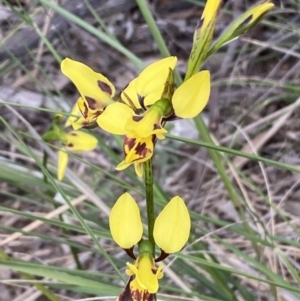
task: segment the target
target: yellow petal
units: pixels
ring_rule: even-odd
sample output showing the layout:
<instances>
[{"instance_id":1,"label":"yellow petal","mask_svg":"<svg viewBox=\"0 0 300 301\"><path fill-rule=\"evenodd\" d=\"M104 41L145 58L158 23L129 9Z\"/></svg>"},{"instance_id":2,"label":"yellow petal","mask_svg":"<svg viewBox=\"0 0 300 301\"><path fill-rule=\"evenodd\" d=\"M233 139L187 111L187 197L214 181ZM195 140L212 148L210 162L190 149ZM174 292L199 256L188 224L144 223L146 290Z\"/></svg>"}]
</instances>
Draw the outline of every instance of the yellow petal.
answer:
<instances>
[{"instance_id":1,"label":"yellow petal","mask_svg":"<svg viewBox=\"0 0 300 301\"><path fill-rule=\"evenodd\" d=\"M131 118L134 112L133 111L130 107L122 103L117 102L108 106L101 115L97 118L97 122L99 126L100 127L104 130L110 133L118 135L125 135L128 131L125 130L125 126L127 122L128 119Z\"/></svg>"},{"instance_id":2,"label":"yellow petal","mask_svg":"<svg viewBox=\"0 0 300 301\"><path fill-rule=\"evenodd\" d=\"M156 91L164 85L169 75L169 69L174 69L176 65L177 61L177 57L173 56L165 58L153 63L147 67L141 72L136 81L136 91L139 96L144 97L151 93Z\"/></svg>"},{"instance_id":3,"label":"yellow petal","mask_svg":"<svg viewBox=\"0 0 300 301\"><path fill-rule=\"evenodd\" d=\"M135 201L129 193L125 193L121 195L113 207L110 214L109 221L110 230L113 238L115 241L121 248L128 249L137 244L141 240L143 232L143 227L138 206Z\"/></svg>"},{"instance_id":4,"label":"yellow petal","mask_svg":"<svg viewBox=\"0 0 300 301\"><path fill-rule=\"evenodd\" d=\"M61 181L63 179L68 162L68 154L63 150L59 150L58 153L58 159L57 176L58 180Z\"/></svg>"},{"instance_id":5,"label":"yellow petal","mask_svg":"<svg viewBox=\"0 0 300 301\"><path fill-rule=\"evenodd\" d=\"M67 141L65 142L65 146L68 150L81 152L82 151L88 151L92 150L97 146L98 140L93 136L84 132L78 131L71 131L70 133L66 134L66 137Z\"/></svg>"},{"instance_id":6,"label":"yellow petal","mask_svg":"<svg viewBox=\"0 0 300 301\"><path fill-rule=\"evenodd\" d=\"M189 237L191 225L190 216L187 208L183 200L178 196L176 196L167 204L161 212L156 219L154 226L154 231L153 233L156 244L165 252L169 254L180 251L183 247L187 241Z\"/></svg>"},{"instance_id":7,"label":"yellow petal","mask_svg":"<svg viewBox=\"0 0 300 301\"><path fill-rule=\"evenodd\" d=\"M61 69L62 73L68 77L75 85L80 93L82 98L87 102L89 109L93 111L102 109L111 103L115 93L115 89L111 82L104 76L102 74L94 72L94 71L83 63L66 58L61 63Z\"/></svg>"},{"instance_id":8,"label":"yellow petal","mask_svg":"<svg viewBox=\"0 0 300 301\"><path fill-rule=\"evenodd\" d=\"M210 75L209 71L205 70L197 73L183 83L175 92L172 98L172 103L176 116L183 118L192 118L196 116L203 110L207 103L209 99L210 93Z\"/></svg>"}]
</instances>

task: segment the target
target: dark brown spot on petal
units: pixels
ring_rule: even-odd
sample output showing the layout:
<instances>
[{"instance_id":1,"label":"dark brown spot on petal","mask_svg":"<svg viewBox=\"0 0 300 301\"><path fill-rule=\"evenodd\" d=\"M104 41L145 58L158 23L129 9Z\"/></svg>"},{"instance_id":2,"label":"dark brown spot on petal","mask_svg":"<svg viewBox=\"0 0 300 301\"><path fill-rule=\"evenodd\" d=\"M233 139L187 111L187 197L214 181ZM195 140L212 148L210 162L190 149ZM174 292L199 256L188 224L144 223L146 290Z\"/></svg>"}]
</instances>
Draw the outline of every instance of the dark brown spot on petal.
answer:
<instances>
[{"instance_id":1,"label":"dark brown spot on petal","mask_svg":"<svg viewBox=\"0 0 300 301\"><path fill-rule=\"evenodd\" d=\"M138 143L138 145L136 147L135 151L138 155L139 154L145 151L146 147L146 143L144 142L142 143Z\"/></svg>"},{"instance_id":2,"label":"dark brown spot on petal","mask_svg":"<svg viewBox=\"0 0 300 301\"><path fill-rule=\"evenodd\" d=\"M112 95L112 90L110 86L106 83L99 80L97 82L100 89L106 93L109 93L107 94Z\"/></svg>"},{"instance_id":3,"label":"dark brown spot on petal","mask_svg":"<svg viewBox=\"0 0 300 301\"><path fill-rule=\"evenodd\" d=\"M146 148L146 143L142 142L144 143L138 143L135 150L136 154L140 155L140 157L144 157L142 158L146 157L146 156L149 151L150 150Z\"/></svg>"},{"instance_id":4,"label":"dark brown spot on petal","mask_svg":"<svg viewBox=\"0 0 300 301\"><path fill-rule=\"evenodd\" d=\"M128 146L129 149L132 149L134 146L136 142L136 138L129 138L126 136L124 140L124 145Z\"/></svg>"},{"instance_id":5,"label":"dark brown spot on petal","mask_svg":"<svg viewBox=\"0 0 300 301\"><path fill-rule=\"evenodd\" d=\"M143 116L139 115L135 115L132 117L133 121L137 122L143 119Z\"/></svg>"},{"instance_id":6,"label":"dark brown spot on petal","mask_svg":"<svg viewBox=\"0 0 300 301\"><path fill-rule=\"evenodd\" d=\"M87 102L89 109L94 110L97 108L97 101L94 99L90 97L86 96L85 97L85 98Z\"/></svg>"},{"instance_id":7,"label":"dark brown spot on petal","mask_svg":"<svg viewBox=\"0 0 300 301\"><path fill-rule=\"evenodd\" d=\"M71 148L75 145L73 143L68 143L66 146Z\"/></svg>"},{"instance_id":8,"label":"dark brown spot on petal","mask_svg":"<svg viewBox=\"0 0 300 301\"><path fill-rule=\"evenodd\" d=\"M73 136L77 136L79 135L75 132L71 132L70 134L69 132L69 135Z\"/></svg>"}]
</instances>

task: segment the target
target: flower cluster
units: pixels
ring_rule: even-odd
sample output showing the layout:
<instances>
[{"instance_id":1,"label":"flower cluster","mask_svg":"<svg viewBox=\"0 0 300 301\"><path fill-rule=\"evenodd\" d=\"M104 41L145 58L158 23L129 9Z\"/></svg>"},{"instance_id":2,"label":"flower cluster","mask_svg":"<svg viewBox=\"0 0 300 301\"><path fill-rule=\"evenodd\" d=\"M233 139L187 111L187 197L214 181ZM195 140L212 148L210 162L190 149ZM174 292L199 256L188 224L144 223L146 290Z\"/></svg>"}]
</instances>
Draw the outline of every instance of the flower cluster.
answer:
<instances>
[{"instance_id":1,"label":"flower cluster","mask_svg":"<svg viewBox=\"0 0 300 301\"><path fill-rule=\"evenodd\" d=\"M114 101L115 89L112 83L100 73L95 72L86 65L68 58L63 60L61 64L62 72L71 79L78 89L81 95L77 102L80 111L82 115L78 120L72 122L74 129L93 126L96 122L104 130L115 135L124 135L124 150L125 158L115 169L122 170L134 163L137 175L142 177L142 163L150 159L153 154L156 139L164 139L167 131L163 126L165 122L177 118L193 118L201 112L207 103L210 92L210 74L207 70L197 73L187 80L174 91L173 70L176 66L177 58L172 56L153 63L144 69L137 78L133 79L121 93L120 99Z\"/></svg>"},{"instance_id":2,"label":"flower cluster","mask_svg":"<svg viewBox=\"0 0 300 301\"><path fill-rule=\"evenodd\" d=\"M180 251L188 240L191 224L189 213L184 201L178 196L172 198L157 217L154 224L153 236L156 244L161 250L161 254L158 258L154 259L153 254L153 246L149 240L142 240L143 232L143 227L138 206L132 196L128 193L124 193L116 202L111 211L109 222L110 229L112 236L116 243L135 259L134 264L127 263L128 268L125 273L130 277L129 281L124 290L118 298L119 301L132 300L151 300L150 296L157 293L159 287L158 280L163 277L162 266L157 267L154 263L165 258L170 254ZM138 255L136 259L133 253L133 247L138 244Z\"/></svg>"},{"instance_id":3,"label":"flower cluster","mask_svg":"<svg viewBox=\"0 0 300 301\"><path fill-rule=\"evenodd\" d=\"M157 140L165 139L167 132L165 126L166 122L181 118L195 118L205 107L210 97L210 72L206 70L199 70L205 60L218 49L248 30L265 14L275 6L270 1L266 1L251 8L229 26L227 30L213 43L212 42L221 0L208 0L194 35L193 45L187 65L187 69L183 83L174 81L174 72L177 62L177 57L171 56L164 58L149 65L118 94L114 86L108 78L80 62L67 58L61 62L61 70L76 86L80 95L65 126L61 126L61 116L57 116L53 121L49 130L42 136L46 142L59 141L58 169L57 178L62 181L68 161L68 151L74 151L78 152L95 149L98 139L81 130L99 127L111 134L124 136L124 142L123 146L124 160L117 165L116 170L123 170L133 164L137 175L141 177L144 171L147 211L148 239L143 238L143 224L137 203L129 193L122 194L113 207L109 219L109 227L114 241L133 259L135 263L128 263L126 273L130 278L124 290L118 297L117 301L154 301L159 287L159 281L163 276L163 267L155 264L168 256L181 250L188 240L191 226L191 222L189 212L183 200L178 195L171 199L158 216L154 218L153 182L151 161ZM155 246L160 248L161 252L159 256L155 257ZM136 246L138 250L138 256L134 255ZM73 130L68 130L69 126L73 126Z\"/></svg>"}]
</instances>

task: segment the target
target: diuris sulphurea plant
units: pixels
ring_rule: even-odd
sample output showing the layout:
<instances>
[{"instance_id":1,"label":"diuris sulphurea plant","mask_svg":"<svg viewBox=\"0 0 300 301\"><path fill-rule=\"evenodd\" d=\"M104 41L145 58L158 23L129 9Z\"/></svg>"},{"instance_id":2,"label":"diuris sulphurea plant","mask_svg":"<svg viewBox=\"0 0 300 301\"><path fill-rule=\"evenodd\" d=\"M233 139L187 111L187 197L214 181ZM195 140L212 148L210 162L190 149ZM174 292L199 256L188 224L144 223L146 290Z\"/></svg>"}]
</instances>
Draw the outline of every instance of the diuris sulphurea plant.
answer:
<instances>
[{"instance_id":1,"label":"diuris sulphurea plant","mask_svg":"<svg viewBox=\"0 0 300 301\"><path fill-rule=\"evenodd\" d=\"M68 152L79 152L93 150L97 144L97 138L85 132L99 127L110 134L123 136L123 160L115 167L119 172L133 165L137 176L145 178L146 214L147 235L145 235L139 207L133 197L127 192L120 196L112 208L109 219L109 227L113 239L134 261L127 263L126 273L130 280L116 300L123 301L147 301L156 300L156 294L159 289L159 280L164 277L163 266L156 264L171 254L180 252L189 239L191 227L191 220L187 206L180 196L173 197L156 217L154 207L152 163L155 147L160 140L166 139L167 130L165 125L173 120L195 117L202 112L209 100L211 87L210 71L201 69L204 62L215 52L223 46L249 30L268 12L275 6L272 2L266 1L251 8L230 24L228 28L213 42L214 33L222 0L208 0L193 36L193 44L190 54L184 80L180 83L174 81L174 72L177 62L177 56L168 56L149 65L121 91L116 92L116 88L108 78L82 63L66 57L61 63L61 70L76 86L80 95L75 104L70 116L65 124L61 125L61 115L54 118L51 127L43 136L45 141L58 144L58 181L63 179L68 160ZM157 257L155 251L159 248L161 252Z\"/></svg>"}]
</instances>

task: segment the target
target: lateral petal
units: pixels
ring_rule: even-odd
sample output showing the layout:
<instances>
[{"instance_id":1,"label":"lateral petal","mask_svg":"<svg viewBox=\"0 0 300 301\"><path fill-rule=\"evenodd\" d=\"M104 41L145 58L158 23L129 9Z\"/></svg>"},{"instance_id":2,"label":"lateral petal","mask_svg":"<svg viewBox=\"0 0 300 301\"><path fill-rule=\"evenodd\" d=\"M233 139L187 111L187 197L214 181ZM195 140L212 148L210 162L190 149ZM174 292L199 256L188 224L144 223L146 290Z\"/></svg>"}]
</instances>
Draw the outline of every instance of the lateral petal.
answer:
<instances>
[{"instance_id":1,"label":"lateral petal","mask_svg":"<svg viewBox=\"0 0 300 301\"><path fill-rule=\"evenodd\" d=\"M207 103L209 99L210 93L210 75L209 71L205 70L197 73L187 80L181 85L178 88L174 93L172 99L172 103L176 116L183 118L192 118L196 116L203 110Z\"/></svg>"},{"instance_id":2,"label":"lateral petal","mask_svg":"<svg viewBox=\"0 0 300 301\"><path fill-rule=\"evenodd\" d=\"M125 193L119 197L112 209L109 218L109 225L112 236L114 240L120 247L124 249L128 249L137 244L141 240L143 232L143 226L140 215L140 212L137 204L133 198L129 193Z\"/></svg>"},{"instance_id":3,"label":"lateral petal","mask_svg":"<svg viewBox=\"0 0 300 301\"><path fill-rule=\"evenodd\" d=\"M169 254L177 252L181 250L187 241L189 237L191 225L190 217L189 212L182 198L176 196L170 200L170 201L164 208L161 212L156 219L154 226L154 232L153 232L155 243L165 252Z\"/></svg>"}]
</instances>

